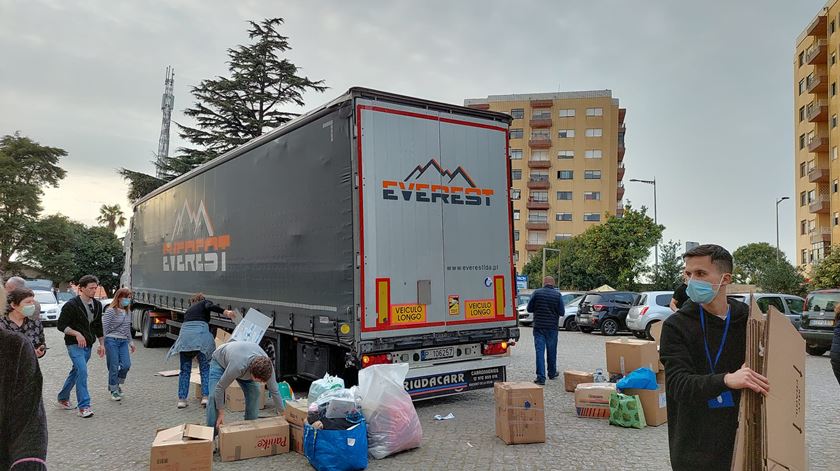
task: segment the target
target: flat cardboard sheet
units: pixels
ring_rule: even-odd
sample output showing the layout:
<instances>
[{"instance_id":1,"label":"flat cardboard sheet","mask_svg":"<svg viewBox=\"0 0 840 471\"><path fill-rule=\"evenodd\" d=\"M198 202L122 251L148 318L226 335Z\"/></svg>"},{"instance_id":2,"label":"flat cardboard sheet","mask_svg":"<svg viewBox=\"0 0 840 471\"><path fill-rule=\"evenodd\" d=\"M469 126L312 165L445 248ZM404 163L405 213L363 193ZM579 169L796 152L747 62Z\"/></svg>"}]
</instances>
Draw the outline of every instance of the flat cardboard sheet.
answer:
<instances>
[{"instance_id":1,"label":"flat cardboard sheet","mask_svg":"<svg viewBox=\"0 0 840 471\"><path fill-rule=\"evenodd\" d=\"M252 308L248 310L242 321L238 323L231 337L231 340L255 343L259 343L272 322L271 318Z\"/></svg>"}]
</instances>

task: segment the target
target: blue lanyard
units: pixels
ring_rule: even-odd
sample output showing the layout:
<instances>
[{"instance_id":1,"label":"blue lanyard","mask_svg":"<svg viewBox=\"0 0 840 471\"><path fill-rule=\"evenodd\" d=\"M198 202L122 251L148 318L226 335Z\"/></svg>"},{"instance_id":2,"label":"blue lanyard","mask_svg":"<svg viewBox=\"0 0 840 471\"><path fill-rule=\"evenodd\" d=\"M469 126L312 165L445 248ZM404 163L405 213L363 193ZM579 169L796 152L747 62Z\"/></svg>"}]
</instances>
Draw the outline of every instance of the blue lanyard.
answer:
<instances>
[{"instance_id":1,"label":"blue lanyard","mask_svg":"<svg viewBox=\"0 0 840 471\"><path fill-rule=\"evenodd\" d=\"M725 327L718 351L713 364L706 335L705 326L705 315L702 306L700 306L700 315L701 327L703 331L703 335L705 351L712 375L715 373L715 369L724 348L730 324L731 316L731 308L728 307L726 317Z\"/></svg>"}]
</instances>

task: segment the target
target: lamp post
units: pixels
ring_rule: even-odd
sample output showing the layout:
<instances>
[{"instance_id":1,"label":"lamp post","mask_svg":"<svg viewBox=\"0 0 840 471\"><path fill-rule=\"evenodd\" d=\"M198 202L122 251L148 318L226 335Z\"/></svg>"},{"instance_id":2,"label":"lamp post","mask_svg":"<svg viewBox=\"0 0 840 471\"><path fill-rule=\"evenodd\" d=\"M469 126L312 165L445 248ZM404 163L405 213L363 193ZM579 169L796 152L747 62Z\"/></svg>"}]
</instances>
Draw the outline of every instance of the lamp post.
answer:
<instances>
[{"instance_id":1,"label":"lamp post","mask_svg":"<svg viewBox=\"0 0 840 471\"><path fill-rule=\"evenodd\" d=\"M780 198L776 200L776 239L777 257L777 261L781 260L780 259L780 255L779 232L779 205L782 201L790 199L790 198L786 196Z\"/></svg>"},{"instance_id":2,"label":"lamp post","mask_svg":"<svg viewBox=\"0 0 840 471\"><path fill-rule=\"evenodd\" d=\"M657 211L656 181L654 177L652 180L632 179L628 180L631 182L637 182L651 185L653 186L654 200L654 206L653 204L654 212L654 221L658 226ZM658 272L658 242L655 247L655 268Z\"/></svg>"}]
</instances>

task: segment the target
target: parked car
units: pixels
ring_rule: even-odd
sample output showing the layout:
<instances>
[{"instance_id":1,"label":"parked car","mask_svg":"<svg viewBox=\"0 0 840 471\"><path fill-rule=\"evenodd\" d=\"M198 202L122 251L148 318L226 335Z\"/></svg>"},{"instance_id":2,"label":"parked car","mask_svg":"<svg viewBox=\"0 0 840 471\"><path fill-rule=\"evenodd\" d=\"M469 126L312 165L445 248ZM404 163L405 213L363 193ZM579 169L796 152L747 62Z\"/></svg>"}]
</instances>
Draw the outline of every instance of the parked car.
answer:
<instances>
[{"instance_id":1,"label":"parked car","mask_svg":"<svg viewBox=\"0 0 840 471\"><path fill-rule=\"evenodd\" d=\"M811 355L820 356L830 349L833 337L833 331L835 324L834 308L840 301L840 289L828 289L815 291L808 294L801 316L800 333L806 342L806 352Z\"/></svg>"},{"instance_id":2,"label":"parked car","mask_svg":"<svg viewBox=\"0 0 840 471\"><path fill-rule=\"evenodd\" d=\"M786 316L791 322L795 328L799 329L801 316L805 301L803 298L793 295L773 293L754 293L757 305L762 312L766 314L771 305ZM749 294L731 294L726 297L750 304Z\"/></svg>"},{"instance_id":3,"label":"parked car","mask_svg":"<svg viewBox=\"0 0 840 471\"><path fill-rule=\"evenodd\" d=\"M576 319L579 330L584 333L590 333L595 329L600 329L603 335L615 335L620 331L627 331L626 320L629 310L639 300L639 293L623 291L608 291L606 292L590 292L585 295L578 308Z\"/></svg>"},{"instance_id":4,"label":"parked car","mask_svg":"<svg viewBox=\"0 0 840 471\"><path fill-rule=\"evenodd\" d=\"M39 290L33 291L35 295L35 299L40 305L40 319L43 324L53 324L57 322L60 312L60 305L63 303L59 303L52 291Z\"/></svg>"},{"instance_id":5,"label":"parked car","mask_svg":"<svg viewBox=\"0 0 840 471\"><path fill-rule=\"evenodd\" d=\"M559 319L559 326L567 331L577 331L578 329L576 318L576 315L578 311L580 302L584 299L584 296L579 296L569 303L565 305L565 315Z\"/></svg>"},{"instance_id":6,"label":"parked car","mask_svg":"<svg viewBox=\"0 0 840 471\"><path fill-rule=\"evenodd\" d=\"M634 306L630 308L626 319L627 326L634 335L639 338L646 338L652 340L650 333L650 329L653 324L663 321L669 317L672 313L670 306L670 302L673 297L673 291L652 291L648 292L643 292Z\"/></svg>"},{"instance_id":7,"label":"parked car","mask_svg":"<svg viewBox=\"0 0 840 471\"><path fill-rule=\"evenodd\" d=\"M519 304L517 310L520 324L525 325L532 325L533 321L533 313L527 311L527 307L528 301L526 300L524 304ZM561 291L561 296L563 300L564 307L568 308L572 302L582 297L584 293L582 292L573 292ZM567 317L568 313L565 314L567 315L560 319L560 327L564 327L564 321ZM530 294L528 294L528 300L530 300Z\"/></svg>"},{"instance_id":8,"label":"parked car","mask_svg":"<svg viewBox=\"0 0 840 471\"><path fill-rule=\"evenodd\" d=\"M60 304L62 304L70 300L71 299L77 295L72 294L74 293L64 291L66 292L59 292L57 296L57 298Z\"/></svg>"}]
</instances>

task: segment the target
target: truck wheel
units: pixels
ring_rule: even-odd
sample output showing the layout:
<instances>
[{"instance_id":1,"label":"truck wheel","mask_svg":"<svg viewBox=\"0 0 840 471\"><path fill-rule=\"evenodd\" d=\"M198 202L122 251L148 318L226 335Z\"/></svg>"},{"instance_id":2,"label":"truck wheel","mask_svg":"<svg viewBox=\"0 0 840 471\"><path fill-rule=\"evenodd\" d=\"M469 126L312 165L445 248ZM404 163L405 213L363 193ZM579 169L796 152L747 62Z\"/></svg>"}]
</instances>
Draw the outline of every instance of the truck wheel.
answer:
<instances>
[{"instance_id":1,"label":"truck wheel","mask_svg":"<svg viewBox=\"0 0 840 471\"><path fill-rule=\"evenodd\" d=\"M131 340L132 339L136 338L137 334L136 330L132 327L130 329Z\"/></svg>"},{"instance_id":2,"label":"truck wheel","mask_svg":"<svg viewBox=\"0 0 840 471\"><path fill-rule=\"evenodd\" d=\"M602 322L601 329L602 334L608 336L612 336L616 335L619 329L618 323L613 319L607 319Z\"/></svg>"},{"instance_id":3,"label":"truck wheel","mask_svg":"<svg viewBox=\"0 0 840 471\"><path fill-rule=\"evenodd\" d=\"M593 329L590 327L583 327L579 326L579 331L587 334L591 333Z\"/></svg>"},{"instance_id":4,"label":"truck wheel","mask_svg":"<svg viewBox=\"0 0 840 471\"><path fill-rule=\"evenodd\" d=\"M158 343L157 339L153 338L151 334L152 325L151 318L148 313L144 313L143 317L142 328L142 343L145 348L152 348L157 347Z\"/></svg>"},{"instance_id":5,"label":"truck wheel","mask_svg":"<svg viewBox=\"0 0 840 471\"><path fill-rule=\"evenodd\" d=\"M570 317L565 321L564 325L564 329L567 331L577 331L578 327L576 321L574 317Z\"/></svg>"},{"instance_id":6,"label":"truck wheel","mask_svg":"<svg viewBox=\"0 0 840 471\"><path fill-rule=\"evenodd\" d=\"M650 332L653 325L660 321L654 321L656 322L652 322L648 323L646 327L645 326L644 337L648 340L654 340Z\"/></svg>"},{"instance_id":7,"label":"truck wheel","mask_svg":"<svg viewBox=\"0 0 840 471\"><path fill-rule=\"evenodd\" d=\"M813 345L806 345L806 351L809 355L816 356L822 356L828 349L821 347Z\"/></svg>"}]
</instances>

